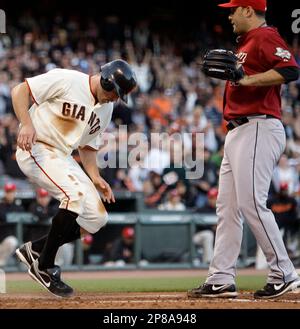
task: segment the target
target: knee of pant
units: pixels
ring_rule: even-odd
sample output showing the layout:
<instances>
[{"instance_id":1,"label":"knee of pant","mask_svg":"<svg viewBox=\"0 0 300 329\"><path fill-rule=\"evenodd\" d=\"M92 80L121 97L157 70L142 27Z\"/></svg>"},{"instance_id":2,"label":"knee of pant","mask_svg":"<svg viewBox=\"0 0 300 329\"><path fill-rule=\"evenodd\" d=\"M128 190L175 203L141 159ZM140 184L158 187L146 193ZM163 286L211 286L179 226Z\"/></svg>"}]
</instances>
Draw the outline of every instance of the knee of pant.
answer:
<instances>
[{"instance_id":1,"label":"knee of pant","mask_svg":"<svg viewBox=\"0 0 300 329\"><path fill-rule=\"evenodd\" d=\"M207 241L212 241L214 237L214 235L212 231L208 230L204 230L195 234L193 238L193 242L198 245L205 243Z\"/></svg>"},{"instance_id":2,"label":"knee of pant","mask_svg":"<svg viewBox=\"0 0 300 329\"><path fill-rule=\"evenodd\" d=\"M86 217L78 216L76 220L77 222L83 229L91 234L93 234L97 232L104 226L105 226L108 220L108 215L106 211L104 212L103 212L99 215L91 217Z\"/></svg>"},{"instance_id":3,"label":"knee of pant","mask_svg":"<svg viewBox=\"0 0 300 329\"><path fill-rule=\"evenodd\" d=\"M68 197L64 198L63 202L60 204L64 203L66 205L64 208L69 210L80 215L83 213L87 193L86 189L82 186L81 186L71 191L73 192L68 195Z\"/></svg>"},{"instance_id":4,"label":"knee of pant","mask_svg":"<svg viewBox=\"0 0 300 329\"><path fill-rule=\"evenodd\" d=\"M267 202L267 195L260 193L257 192L254 197L252 193L246 193L237 197L237 206L239 211L243 214L245 214L254 209L261 209L266 210L268 209L266 204Z\"/></svg>"},{"instance_id":5,"label":"knee of pant","mask_svg":"<svg viewBox=\"0 0 300 329\"><path fill-rule=\"evenodd\" d=\"M97 232L103 227L107 224L108 220L108 213L106 211L103 213L101 213L101 215L97 217L97 226L96 224L95 228L96 231L94 232L89 232L93 234Z\"/></svg>"},{"instance_id":6,"label":"knee of pant","mask_svg":"<svg viewBox=\"0 0 300 329\"><path fill-rule=\"evenodd\" d=\"M193 243L197 245L198 245L200 244L202 239L201 238L201 232L199 232L195 234L192 239L193 239Z\"/></svg>"},{"instance_id":7,"label":"knee of pant","mask_svg":"<svg viewBox=\"0 0 300 329\"><path fill-rule=\"evenodd\" d=\"M237 209L238 207L238 210L243 217L246 217L247 212L247 208L250 208L248 207L250 206L245 203L239 203Z\"/></svg>"},{"instance_id":8,"label":"knee of pant","mask_svg":"<svg viewBox=\"0 0 300 329\"><path fill-rule=\"evenodd\" d=\"M99 201L95 203L91 209L92 213L95 214L95 220L97 224L97 230L96 232L100 230L101 228L107 224L108 218L108 214L101 200L97 200ZM90 233L92 233L91 231ZM95 233L94 231L93 233Z\"/></svg>"},{"instance_id":9,"label":"knee of pant","mask_svg":"<svg viewBox=\"0 0 300 329\"><path fill-rule=\"evenodd\" d=\"M250 199L238 200L238 202L237 207L239 212L245 217L247 217L247 214L260 206L258 205L262 203L261 202L257 200L256 201L254 204L253 199L254 198Z\"/></svg>"},{"instance_id":10,"label":"knee of pant","mask_svg":"<svg viewBox=\"0 0 300 329\"><path fill-rule=\"evenodd\" d=\"M2 243L2 246L11 252L12 252L16 249L18 245L18 241L16 237L12 236L9 236L5 238Z\"/></svg>"},{"instance_id":11,"label":"knee of pant","mask_svg":"<svg viewBox=\"0 0 300 329\"><path fill-rule=\"evenodd\" d=\"M225 206L228 205L228 200L226 200L225 196L220 196L222 195L218 196L216 203L216 210L219 211Z\"/></svg>"},{"instance_id":12,"label":"knee of pant","mask_svg":"<svg viewBox=\"0 0 300 329\"><path fill-rule=\"evenodd\" d=\"M209 241L213 240L214 236L214 233L212 231L208 230L204 230L203 233L203 239L207 241L209 240Z\"/></svg>"}]
</instances>

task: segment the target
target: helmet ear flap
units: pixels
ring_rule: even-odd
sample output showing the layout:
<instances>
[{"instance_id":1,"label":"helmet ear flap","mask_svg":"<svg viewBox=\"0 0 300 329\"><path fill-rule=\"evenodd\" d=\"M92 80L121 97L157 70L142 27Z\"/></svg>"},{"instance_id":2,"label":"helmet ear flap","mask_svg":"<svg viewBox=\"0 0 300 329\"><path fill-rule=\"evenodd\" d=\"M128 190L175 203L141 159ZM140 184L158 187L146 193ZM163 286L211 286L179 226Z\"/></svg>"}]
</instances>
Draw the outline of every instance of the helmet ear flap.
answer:
<instances>
[{"instance_id":1,"label":"helmet ear flap","mask_svg":"<svg viewBox=\"0 0 300 329\"><path fill-rule=\"evenodd\" d=\"M115 86L113 82L110 80L106 78L106 79L101 76L100 82L101 86L105 91L110 92L113 90L114 90Z\"/></svg>"}]
</instances>

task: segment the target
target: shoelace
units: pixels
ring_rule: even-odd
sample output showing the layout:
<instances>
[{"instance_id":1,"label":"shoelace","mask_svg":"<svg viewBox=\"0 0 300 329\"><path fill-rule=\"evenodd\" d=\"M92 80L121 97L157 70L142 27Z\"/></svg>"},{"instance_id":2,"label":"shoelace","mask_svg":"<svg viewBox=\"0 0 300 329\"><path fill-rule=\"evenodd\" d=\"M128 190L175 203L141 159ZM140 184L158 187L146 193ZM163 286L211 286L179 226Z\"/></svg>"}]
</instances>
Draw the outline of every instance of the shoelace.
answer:
<instances>
[{"instance_id":1,"label":"shoelace","mask_svg":"<svg viewBox=\"0 0 300 329\"><path fill-rule=\"evenodd\" d=\"M54 284L59 288L64 288L66 286L64 282L62 281L61 281L60 277L51 276L52 279Z\"/></svg>"},{"instance_id":2,"label":"shoelace","mask_svg":"<svg viewBox=\"0 0 300 329\"><path fill-rule=\"evenodd\" d=\"M60 275L58 276L54 276L52 275L50 276L58 288L65 288L68 286L61 280Z\"/></svg>"}]
</instances>

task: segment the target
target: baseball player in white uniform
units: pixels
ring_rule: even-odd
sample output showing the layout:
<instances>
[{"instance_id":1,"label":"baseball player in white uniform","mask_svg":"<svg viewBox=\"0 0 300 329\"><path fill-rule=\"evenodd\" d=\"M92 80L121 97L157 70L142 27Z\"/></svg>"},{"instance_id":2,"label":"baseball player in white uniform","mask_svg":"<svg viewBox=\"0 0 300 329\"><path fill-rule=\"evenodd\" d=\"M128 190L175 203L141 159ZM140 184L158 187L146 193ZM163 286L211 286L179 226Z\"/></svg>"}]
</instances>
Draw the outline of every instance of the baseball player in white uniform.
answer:
<instances>
[{"instance_id":1,"label":"baseball player in white uniform","mask_svg":"<svg viewBox=\"0 0 300 329\"><path fill-rule=\"evenodd\" d=\"M99 74L90 76L77 71L62 69L54 69L46 73L27 79L12 90L12 98L14 110L20 122L20 128L17 142L18 146L16 154L17 161L21 169L30 181L47 190L55 198L60 201L59 211L53 218L49 234L35 241L29 241L17 249L16 253L21 262L27 265L29 275L56 296L67 297L73 294L73 289L60 279L60 268L53 263L58 249L62 245L77 239L86 232L95 233L106 224L108 215L99 195L100 191L103 200L109 203L115 201L111 187L100 175L96 163L96 154L100 143L101 133L105 130L111 119L113 108L113 102L119 98L126 102L127 96L136 86L136 77L128 63L122 60L116 60L102 66ZM85 173L71 155L74 149L78 149ZM28 111L30 95L34 103Z\"/></svg>"}]
</instances>

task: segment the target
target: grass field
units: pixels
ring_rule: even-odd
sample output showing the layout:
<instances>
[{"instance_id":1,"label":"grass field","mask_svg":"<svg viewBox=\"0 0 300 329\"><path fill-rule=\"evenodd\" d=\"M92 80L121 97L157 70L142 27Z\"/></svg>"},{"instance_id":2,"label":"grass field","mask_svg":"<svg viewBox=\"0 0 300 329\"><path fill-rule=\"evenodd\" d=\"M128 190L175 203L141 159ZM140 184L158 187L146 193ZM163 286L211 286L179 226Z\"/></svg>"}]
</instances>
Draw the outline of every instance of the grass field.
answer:
<instances>
[{"instance_id":1,"label":"grass field","mask_svg":"<svg viewBox=\"0 0 300 329\"><path fill-rule=\"evenodd\" d=\"M145 271L141 270L129 271L63 272L63 280L74 288L74 295L66 299L60 299L47 292L37 283L30 279L26 273L8 273L6 279L6 294L0 294L0 309L110 309L218 309L300 309L300 293L291 293L275 300L255 300L252 293L265 285L267 272L261 272L250 269L238 270L236 281L239 294L237 298L222 299L218 298L212 300L205 298L188 298L186 291L203 283L207 274L207 270L156 270Z\"/></svg>"},{"instance_id":2,"label":"grass field","mask_svg":"<svg viewBox=\"0 0 300 329\"><path fill-rule=\"evenodd\" d=\"M158 291L162 292L185 291L204 282L205 277L194 276L196 277L184 277L142 278L128 278L120 279L122 278L102 279L86 279L82 280L74 279L66 280L77 292L90 292L94 293L101 292L154 292ZM43 291L43 288L33 281L23 280L18 281L7 281L7 293L26 293ZM237 277L237 285L240 290L255 290L262 287L265 283L265 276L257 275L245 276L247 275Z\"/></svg>"}]
</instances>

